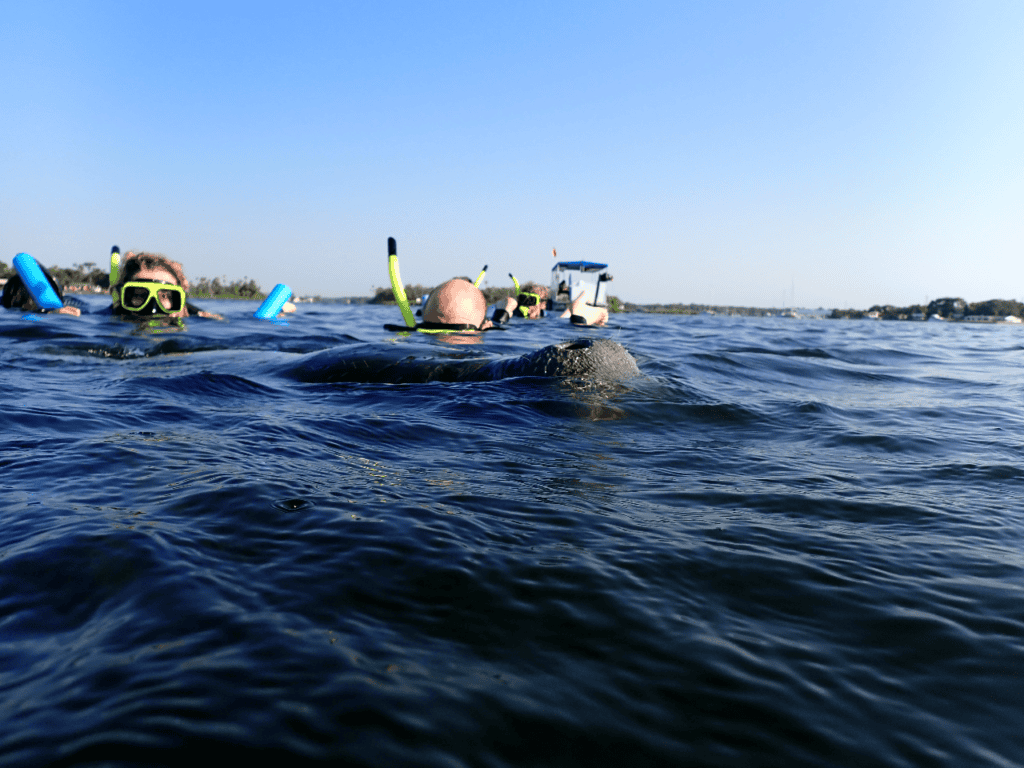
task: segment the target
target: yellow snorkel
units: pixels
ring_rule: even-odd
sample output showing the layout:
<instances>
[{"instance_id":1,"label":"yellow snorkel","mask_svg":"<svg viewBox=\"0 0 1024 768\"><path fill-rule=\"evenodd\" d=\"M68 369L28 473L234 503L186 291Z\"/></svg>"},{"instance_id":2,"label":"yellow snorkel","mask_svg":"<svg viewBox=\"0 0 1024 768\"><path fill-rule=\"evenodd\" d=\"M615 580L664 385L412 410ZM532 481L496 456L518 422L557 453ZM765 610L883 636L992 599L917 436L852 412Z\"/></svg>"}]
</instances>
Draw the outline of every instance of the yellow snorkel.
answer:
<instances>
[{"instance_id":1,"label":"yellow snorkel","mask_svg":"<svg viewBox=\"0 0 1024 768\"><path fill-rule=\"evenodd\" d=\"M111 250L110 259L110 263L109 284L111 289L119 282L120 260L120 254L118 246L114 245Z\"/></svg>"},{"instance_id":2,"label":"yellow snorkel","mask_svg":"<svg viewBox=\"0 0 1024 768\"><path fill-rule=\"evenodd\" d=\"M472 324L424 323L417 325L400 278L397 256L397 246L394 238L388 238L389 275L395 300L402 312L406 325L400 326L385 323L384 328L389 331L396 332L416 331L421 333L436 334L461 334L478 332L482 329ZM481 281L487 270L486 264L477 279L477 284Z\"/></svg>"},{"instance_id":3,"label":"yellow snorkel","mask_svg":"<svg viewBox=\"0 0 1024 768\"><path fill-rule=\"evenodd\" d=\"M475 281L474 286L479 288L479 286L483 279L488 269L488 265L485 265Z\"/></svg>"},{"instance_id":4,"label":"yellow snorkel","mask_svg":"<svg viewBox=\"0 0 1024 768\"><path fill-rule=\"evenodd\" d=\"M390 280L396 302L401 310L404 319L408 328L415 328L416 323L400 278L397 256L397 246L394 237L388 237L388 263Z\"/></svg>"},{"instance_id":5,"label":"yellow snorkel","mask_svg":"<svg viewBox=\"0 0 1024 768\"><path fill-rule=\"evenodd\" d=\"M519 283L513 274L510 271L509 276L513 282L516 293L516 298L517 306L514 311L519 313L524 318L529 316L529 307L541 302L541 297L535 293L524 293ZM540 313L543 315L543 308ZM532 297L532 301L528 300Z\"/></svg>"}]
</instances>

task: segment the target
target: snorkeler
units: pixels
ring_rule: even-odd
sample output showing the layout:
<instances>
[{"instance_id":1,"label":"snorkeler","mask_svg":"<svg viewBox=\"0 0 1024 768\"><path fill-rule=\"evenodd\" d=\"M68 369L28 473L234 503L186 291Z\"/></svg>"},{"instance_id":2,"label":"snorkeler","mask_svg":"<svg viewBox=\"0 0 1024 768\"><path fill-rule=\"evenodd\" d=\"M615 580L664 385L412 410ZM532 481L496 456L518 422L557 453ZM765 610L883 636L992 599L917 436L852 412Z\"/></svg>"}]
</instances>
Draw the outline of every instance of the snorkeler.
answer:
<instances>
[{"instance_id":1,"label":"snorkeler","mask_svg":"<svg viewBox=\"0 0 1024 768\"><path fill-rule=\"evenodd\" d=\"M432 292L423 310L423 322L417 327L426 330L471 331L489 330L492 326L491 322L486 320L487 302L483 294L474 284L463 278L454 278L444 283Z\"/></svg>"},{"instance_id":2,"label":"snorkeler","mask_svg":"<svg viewBox=\"0 0 1024 768\"><path fill-rule=\"evenodd\" d=\"M136 320L171 319L181 319L192 315L205 318L224 319L221 315L204 311L187 301L188 282L181 264L158 254L128 252L119 270L118 280L112 288L112 305L107 311L115 315Z\"/></svg>"},{"instance_id":3,"label":"snorkeler","mask_svg":"<svg viewBox=\"0 0 1024 768\"><path fill-rule=\"evenodd\" d=\"M548 289L533 282L529 282L520 287L515 277L510 272L517 294L514 298L510 296L497 302L491 320L499 324L508 322L511 318L517 316L530 319L537 319L544 316L548 297Z\"/></svg>"},{"instance_id":4,"label":"snorkeler","mask_svg":"<svg viewBox=\"0 0 1024 768\"><path fill-rule=\"evenodd\" d=\"M385 324L385 329L391 331L418 331L428 333L470 333L495 329L502 331L486 319L487 301L480 289L466 278L454 278L443 283L430 293L422 312L423 321L417 325L399 274L396 242L394 238L388 238L388 257L389 275L394 296L405 321L405 326ZM486 267L478 279L482 279Z\"/></svg>"},{"instance_id":5,"label":"snorkeler","mask_svg":"<svg viewBox=\"0 0 1024 768\"><path fill-rule=\"evenodd\" d=\"M19 258L24 256L31 260L32 268L38 270L63 306L53 309L48 309L40 306L18 272L9 277L0 296L0 305L8 309L14 309L26 312L55 313L77 316L81 314L83 306L79 300L73 297L65 297L62 287L47 269L26 254L19 254Z\"/></svg>"},{"instance_id":6,"label":"snorkeler","mask_svg":"<svg viewBox=\"0 0 1024 768\"><path fill-rule=\"evenodd\" d=\"M606 307L597 306L587 303L589 292L584 289L560 317L569 319L573 325L604 326L610 317Z\"/></svg>"}]
</instances>

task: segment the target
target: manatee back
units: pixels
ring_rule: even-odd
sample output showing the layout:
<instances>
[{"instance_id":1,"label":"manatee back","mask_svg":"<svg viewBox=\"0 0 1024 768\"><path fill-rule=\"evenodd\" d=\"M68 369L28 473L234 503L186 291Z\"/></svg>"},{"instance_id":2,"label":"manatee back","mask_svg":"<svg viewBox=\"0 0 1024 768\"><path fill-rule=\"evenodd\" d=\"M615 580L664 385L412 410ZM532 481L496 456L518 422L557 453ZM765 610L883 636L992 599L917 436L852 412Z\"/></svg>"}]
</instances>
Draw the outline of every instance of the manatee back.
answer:
<instances>
[{"instance_id":1,"label":"manatee back","mask_svg":"<svg viewBox=\"0 0 1024 768\"><path fill-rule=\"evenodd\" d=\"M604 338L582 338L545 347L540 350L508 362L502 372L502 376L526 376L575 377L606 381L615 381L639 376L640 372L635 359L620 343Z\"/></svg>"}]
</instances>

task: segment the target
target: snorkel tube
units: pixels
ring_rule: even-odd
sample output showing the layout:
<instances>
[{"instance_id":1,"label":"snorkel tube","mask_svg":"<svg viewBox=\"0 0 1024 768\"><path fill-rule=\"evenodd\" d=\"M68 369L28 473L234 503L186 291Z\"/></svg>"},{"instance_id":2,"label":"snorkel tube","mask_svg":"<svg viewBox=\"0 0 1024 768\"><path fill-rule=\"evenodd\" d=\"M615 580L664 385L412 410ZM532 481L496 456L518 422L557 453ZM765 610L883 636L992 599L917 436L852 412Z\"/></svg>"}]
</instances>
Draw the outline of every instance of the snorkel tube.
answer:
<instances>
[{"instance_id":1,"label":"snorkel tube","mask_svg":"<svg viewBox=\"0 0 1024 768\"><path fill-rule=\"evenodd\" d=\"M277 284L254 314L254 317L261 319L272 319L276 317L281 310L286 301L291 297L292 293L291 289L285 284Z\"/></svg>"},{"instance_id":2,"label":"snorkel tube","mask_svg":"<svg viewBox=\"0 0 1024 768\"><path fill-rule=\"evenodd\" d=\"M394 297L400 308L407 327L415 329L416 323L400 278L397 254L397 246L394 237L388 237L388 260L389 274Z\"/></svg>"},{"instance_id":3,"label":"snorkel tube","mask_svg":"<svg viewBox=\"0 0 1024 768\"><path fill-rule=\"evenodd\" d=\"M488 265L485 265L482 270L473 284L473 285L478 288L483 279L488 269Z\"/></svg>"},{"instance_id":4,"label":"snorkel tube","mask_svg":"<svg viewBox=\"0 0 1024 768\"><path fill-rule=\"evenodd\" d=\"M109 282L111 289L118 283L120 275L120 254L118 245L114 245L111 250L110 259L110 263Z\"/></svg>"},{"instance_id":5,"label":"snorkel tube","mask_svg":"<svg viewBox=\"0 0 1024 768\"><path fill-rule=\"evenodd\" d=\"M54 310L63 308L63 302L38 263L32 256L26 253L19 253L14 257L13 264L27 289L31 294L37 305L44 310Z\"/></svg>"},{"instance_id":6,"label":"snorkel tube","mask_svg":"<svg viewBox=\"0 0 1024 768\"><path fill-rule=\"evenodd\" d=\"M516 301L517 305L514 311L518 313L525 318L530 317L529 307L536 305L541 302L541 298L537 293L524 292L515 276L510 271L509 276L513 282L516 293ZM539 316L543 316L544 312L543 307L541 307Z\"/></svg>"}]
</instances>

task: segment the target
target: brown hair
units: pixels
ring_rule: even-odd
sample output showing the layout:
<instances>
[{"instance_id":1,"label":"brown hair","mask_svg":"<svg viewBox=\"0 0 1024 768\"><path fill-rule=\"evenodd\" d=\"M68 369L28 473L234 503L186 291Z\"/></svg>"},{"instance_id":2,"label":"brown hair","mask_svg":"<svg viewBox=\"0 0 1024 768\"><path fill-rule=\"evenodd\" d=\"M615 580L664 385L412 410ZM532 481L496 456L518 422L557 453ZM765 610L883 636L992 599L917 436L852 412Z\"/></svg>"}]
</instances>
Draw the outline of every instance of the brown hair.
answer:
<instances>
[{"instance_id":1,"label":"brown hair","mask_svg":"<svg viewBox=\"0 0 1024 768\"><path fill-rule=\"evenodd\" d=\"M524 292L533 293L537 295L542 299L547 299L549 295L549 290L547 287L532 281L531 281L521 285L521 291Z\"/></svg>"},{"instance_id":2,"label":"brown hair","mask_svg":"<svg viewBox=\"0 0 1024 768\"><path fill-rule=\"evenodd\" d=\"M189 289L189 283L185 275L181 263L174 261L160 254L141 252L137 254L129 252L121 269L120 279L117 285L118 289L128 282L132 281L137 274L145 269L164 269L170 272L175 278L179 286L183 288L187 293Z\"/></svg>"}]
</instances>

